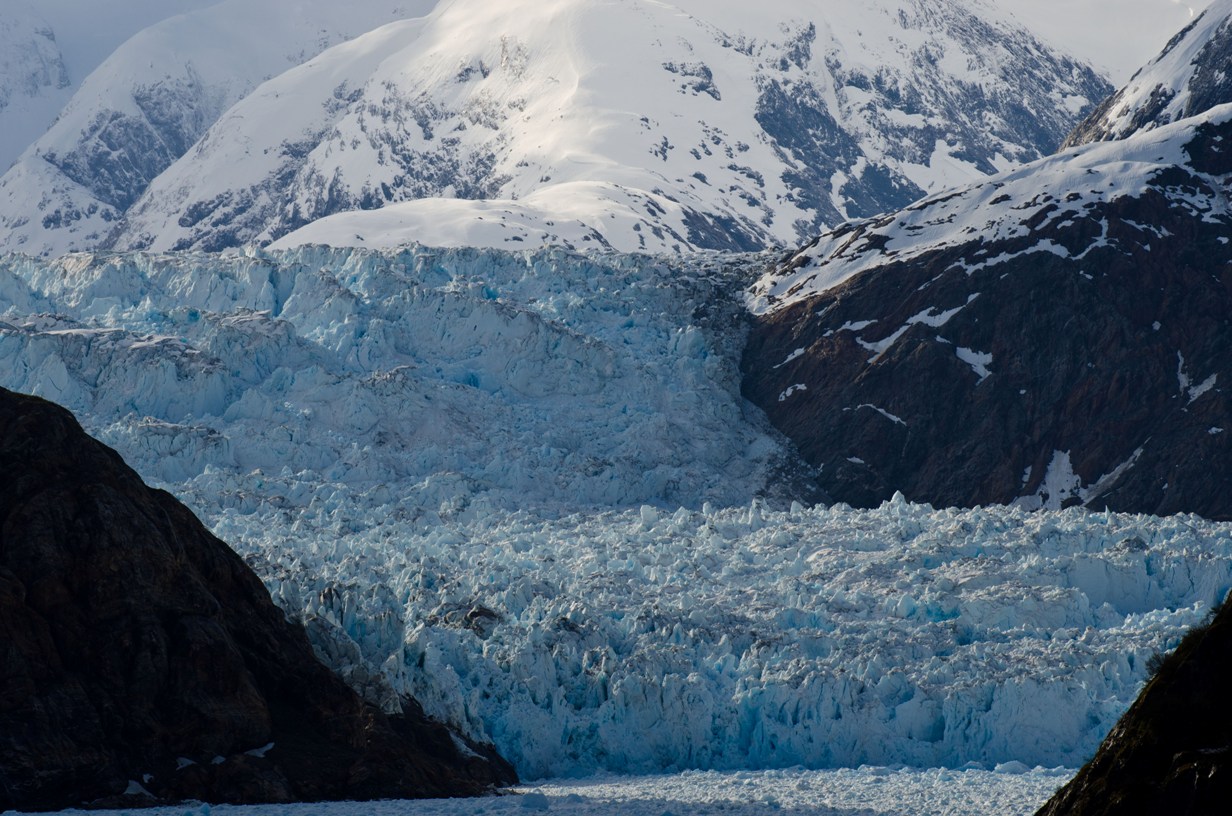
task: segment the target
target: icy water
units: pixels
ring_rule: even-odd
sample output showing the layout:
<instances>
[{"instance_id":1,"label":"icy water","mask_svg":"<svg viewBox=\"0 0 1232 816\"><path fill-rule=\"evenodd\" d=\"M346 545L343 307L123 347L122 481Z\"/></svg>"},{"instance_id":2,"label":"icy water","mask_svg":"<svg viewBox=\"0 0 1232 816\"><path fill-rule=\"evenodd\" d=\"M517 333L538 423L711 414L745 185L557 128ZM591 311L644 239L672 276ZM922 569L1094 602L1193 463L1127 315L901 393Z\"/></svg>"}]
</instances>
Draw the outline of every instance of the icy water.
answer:
<instances>
[{"instance_id":1,"label":"icy water","mask_svg":"<svg viewBox=\"0 0 1232 816\"><path fill-rule=\"evenodd\" d=\"M622 816L685 816L689 814L722 814L728 816L784 816L791 813L818 816L1022 816L1034 813L1074 772L1067 769L1033 769L1011 764L995 770L893 769L870 767L824 771L789 770L757 772L688 772L671 775L632 777L609 776L579 780L548 781L514 789L517 794L474 800L434 800L251 806L183 806L131 811L135 816L367 816L495 816L545 812L568 816L615 815ZM130 811L89 811L98 816L117 816Z\"/></svg>"}]
</instances>

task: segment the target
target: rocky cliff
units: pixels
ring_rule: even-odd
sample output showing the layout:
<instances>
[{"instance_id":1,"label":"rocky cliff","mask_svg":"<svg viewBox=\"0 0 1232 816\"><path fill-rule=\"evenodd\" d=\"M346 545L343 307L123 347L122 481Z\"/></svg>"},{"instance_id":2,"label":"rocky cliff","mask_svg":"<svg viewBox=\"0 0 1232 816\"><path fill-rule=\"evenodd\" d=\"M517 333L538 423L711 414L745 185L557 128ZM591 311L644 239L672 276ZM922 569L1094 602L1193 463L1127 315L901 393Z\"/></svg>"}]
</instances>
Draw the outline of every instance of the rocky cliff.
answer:
<instances>
[{"instance_id":1,"label":"rocky cliff","mask_svg":"<svg viewBox=\"0 0 1232 816\"><path fill-rule=\"evenodd\" d=\"M1014 502L1028 508L1080 505L1163 514L1191 511L1213 518L1232 518L1231 404L1224 392L1232 377L1225 352L1232 340L1232 215L1227 204L1232 167L1232 106L1124 140L1073 150L981 184L929 198L896 213L846 226L821 237L762 280L751 296L758 320L745 355L745 391L821 470L820 485L837 499L861 506L878 504L899 489L910 499L943 506Z\"/></svg>"},{"instance_id":2,"label":"rocky cliff","mask_svg":"<svg viewBox=\"0 0 1232 816\"><path fill-rule=\"evenodd\" d=\"M429 721L410 700L403 715L388 716L364 702L316 660L302 628L289 622L245 563L169 494L147 488L114 452L86 436L69 413L49 402L0 390L0 620L0 808L55 809L98 801L135 804L191 798L223 803L471 795L514 780L513 770L489 749L463 741L443 726Z\"/></svg>"},{"instance_id":3,"label":"rocky cliff","mask_svg":"<svg viewBox=\"0 0 1232 816\"><path fill-rule=\"evenodd\" d=\"M1172 816L1225 813L1232 798L1232 703L1226 691L1232 678L1232 605L1226 602L1207 625L1194 629L1174 652L1166 658L1134 704L1113 729L1093 759L1039 811L1039 816L1116 816L1134 814L1168 814Z\"/></svg>"}]
</instances>

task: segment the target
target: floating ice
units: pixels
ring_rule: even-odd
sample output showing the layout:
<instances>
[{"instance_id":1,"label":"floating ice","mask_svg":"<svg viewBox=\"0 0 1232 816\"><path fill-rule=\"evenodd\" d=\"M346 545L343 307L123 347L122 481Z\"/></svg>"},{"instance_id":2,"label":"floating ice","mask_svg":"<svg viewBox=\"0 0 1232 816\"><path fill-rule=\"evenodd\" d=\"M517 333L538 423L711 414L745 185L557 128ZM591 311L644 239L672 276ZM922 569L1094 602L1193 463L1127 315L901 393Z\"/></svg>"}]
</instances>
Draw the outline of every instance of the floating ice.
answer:
<instances>
[{"instance_id":1,"label":"floating ice","mask_svg":"<svg viewBox=\"0 0 1232 816\"><path fill-rule=\"evenodd\" d=\"M656 816L718 813L727 816L781 816L785 813L806 813L812 816L900 816L904 814L943 814L947 816L1029 816L1072 774L1068 770L1036 768L1021 774L972 769L957 771L942 769L919 770L864 767L821 772L799 769L759 772L689 772L673 775L545 781L515 789L519 795L476 799L307 803L244 806L204 805L142 809L149 816L474 816L478 814L520 814L540 809L562 816ZM130 816L132 811L92 811L100 816Z\"/></svg>"}]
</instances>

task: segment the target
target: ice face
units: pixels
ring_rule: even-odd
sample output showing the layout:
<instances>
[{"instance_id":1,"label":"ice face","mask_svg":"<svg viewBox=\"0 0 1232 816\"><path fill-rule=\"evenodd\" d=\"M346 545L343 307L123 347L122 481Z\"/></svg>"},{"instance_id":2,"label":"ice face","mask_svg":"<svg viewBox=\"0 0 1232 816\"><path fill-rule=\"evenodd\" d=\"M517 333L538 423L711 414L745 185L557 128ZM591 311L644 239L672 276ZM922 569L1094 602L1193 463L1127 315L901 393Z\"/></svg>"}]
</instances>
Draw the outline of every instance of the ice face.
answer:
<instances>
[{"instance_id":1,"label":"ice face","mask_svg":"<svg viewBox=\"0 0 1232 816\"><path fill-rule=\"evenodd\" d=\"M74 255L53 263L10 257L0 267L0 384L63 401L146 477L176 492L257 569L284 610L305 622L320 654L368 697L393 709L400 693L414 693L431 713L495 743L525 778L583 773L877 764L1074 766L1084 761L1139 689L1149 655L1170 645L1232 586L1232 527L1197 520L1011 509L937 510L896 500L870 511L785 505L792 492L777 477L793 460L762 418L740 400L736 364L744 334L739 292L758 260L672 259L627 256L414 249L388 254L312 249L245 256Z\"/></svg>"},{"instance_id":2,"label":"ice face","mask_svg":"<svg viewBox=\"0 0 1232 816\"><path fill-rule=\"evenodd\" d=\"M495 513L427 528L388 521L354 532L343 508L319 507L272 531L261 515L227 510L215 521L220 534L243 543L284 608L315 623L314 636L335 664L384 676L388 690L414 693L431 713L493 740L527 778L605 771L650 772L687 768L852 767L868 763L960 767L969 762L1075 766L1084 762L1136 694L1151 654L1172 645L1232 584L1232 528L1190 518L1158 519L1067 511L1034 513L1006 509L938 510L899 502L866 512L837 507L772 513L759 504L717 511L646 514L635 509L546 520L527 514Z\"/></svg>"},{"instance_id":3,"label":"ice face","mask_svg":"<svg viewBox=\"0 0 1232 816\"><path fill-rule=\"evenodd\" d=\"M274 505L324 491L378 492L410 515L447 515L479 498L498 507L729 503L740 502L766 488L770 471L788 457L776 434L740 399L737 360L745 324L733 293L747 273L716 261L682 264L625 256L413 250L387 254L307 249L258 257L82 255L47 264L17 258L0 266L1 347L6 358L22 362L3 374L4 386L48 396L75 411L147 477L172 484L202 479L202 495Z\"/></svg>"}]
</instances>

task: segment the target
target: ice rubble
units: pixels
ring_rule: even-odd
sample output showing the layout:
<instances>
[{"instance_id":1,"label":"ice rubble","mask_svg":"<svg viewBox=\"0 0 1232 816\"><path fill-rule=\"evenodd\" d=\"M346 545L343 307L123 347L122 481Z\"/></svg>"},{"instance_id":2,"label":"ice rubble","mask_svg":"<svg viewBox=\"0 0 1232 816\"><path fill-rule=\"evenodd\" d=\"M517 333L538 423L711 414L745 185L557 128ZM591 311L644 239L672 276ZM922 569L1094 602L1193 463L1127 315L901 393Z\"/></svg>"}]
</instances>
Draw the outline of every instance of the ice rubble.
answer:
<instances>
[{"instance_id":1,"label":"ice rubble","mask_svg":"<svg viewBox=\"0 0 1232 816\"><path fill-rule=\"evenodd\" d=\"M1007 509L935 510L896 501L872 511L787 505L789 454L763 420L740 400L736 364L745 330L738 292L758 262L445 249L380 253L306 248L290 252L233 256L76 255L52 263L13 256L0 263L0 384L62 401L148 477L177 492L256 566L285 610L305 620L320 652L367 695L393 707L397 692L414 692L431 712L495 742L525 778L586 773L906 763L917 766L1080 764L1138 691L1149 655L1170 645L1232 586L1232 528L1199 520Z\"/></svg>"},{"instance_id":2,"label":"ice rubble","mask_svg":"<svg viewBox=\"0 0 1232 816\"><path fill-rule=\"evenodd\" d=\"M432 713L492 739L526 778L597 771L646 772L686 768L849 767L862 764L959 767L969 762L1075 766L1084 762L1136 694L1151 654L1169 646L1232 586L1232 528L1198 520L995 509L943 512L899 502L871 511L819 508L772 512L755 503L743 508L585 514L549 521L527 514L497 514L428 528L369 517L367 530L352 532L354 509L321 501L294 522L272 530L266 517L227 510L215 522L219 532L251 554L283 608L312 621L335 664L382 674L395 690L413 692Z\"/></svg>"},{"instance_id":3,"label":"ice rubble","mask_svg":"<svg viewBox=\"0 0 1232 816\"><path fill-rule=\"evenodd\" d=\"M314 803L245 806L201 805L142 809L143 816L478 816L482 814L515 816L535 812L574 816L664 816L682 813L703 816L781 816L786 813L821 816L1025 816L1034 812L1071 775L1065 769L1003 770L890 769L867 767L826 771L797 769L756 772L687 772L675 775L550 781L515 789L519 796L503 796L480 800L471 799ZM98 810L96 816L131 816L132 811Z\"/></svg>"}]
</instances>

